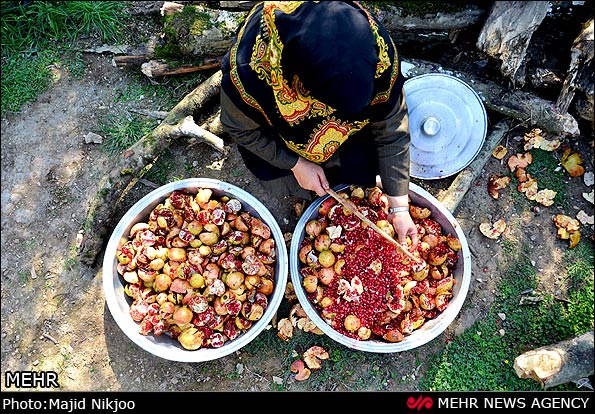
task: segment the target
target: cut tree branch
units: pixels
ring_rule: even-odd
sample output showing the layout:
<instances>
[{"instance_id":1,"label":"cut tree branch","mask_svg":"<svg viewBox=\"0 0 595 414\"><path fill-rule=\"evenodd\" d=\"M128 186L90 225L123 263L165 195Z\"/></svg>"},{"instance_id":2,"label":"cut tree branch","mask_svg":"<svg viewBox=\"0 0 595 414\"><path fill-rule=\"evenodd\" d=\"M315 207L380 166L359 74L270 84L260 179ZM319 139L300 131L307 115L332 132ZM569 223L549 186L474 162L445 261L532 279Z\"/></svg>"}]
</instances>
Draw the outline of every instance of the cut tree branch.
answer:
<instances>
[{"instance_id":1,"label":"cut tree branch","mask_svg":"<svg viewBox=\"0 0 595 414\"><path fill-rule=\"evenodd\" d=\"M526 352L515 358L514 367L516 373L519 378L531 378L538 382L545 388L549 388L590 376L594 374L594 333L591 331L560 343L542 347Z\"/></svg>"},{"instance_id":2,"label":"cut tree branch","mask_svg":"<svg viewBox=\"0 0 595 414\"><path fill-rule=\"evenodd\" d=\"M196 113L209 101L219 94L222 74L218 71L182 99L169 113L159 126L142 138L119 157L114 160L114 164L108 169L109 173L100 180L95 197L91 200L84 226L85 231L82 242L79 248L79 257L82 263L89 266L94 265L108 235L114 224L114 215L117 205L140 178L149 170L151 166L170 145L172 141L186 134L191 134L218 148L223 148L223 143L211 135L205 133L203 128L191 126L189 122Z\"/></svg>"}]
</instances>

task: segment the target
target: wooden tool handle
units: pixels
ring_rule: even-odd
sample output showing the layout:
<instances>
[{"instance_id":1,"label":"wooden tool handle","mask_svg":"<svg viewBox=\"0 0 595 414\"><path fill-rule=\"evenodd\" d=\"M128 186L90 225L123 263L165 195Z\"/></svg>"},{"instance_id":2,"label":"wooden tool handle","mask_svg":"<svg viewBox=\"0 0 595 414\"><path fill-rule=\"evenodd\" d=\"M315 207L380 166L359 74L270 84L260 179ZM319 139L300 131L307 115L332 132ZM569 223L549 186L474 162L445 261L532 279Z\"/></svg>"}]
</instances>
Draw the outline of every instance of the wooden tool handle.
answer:
<instances>
[{"instance_id":1,"label":"wooden tool handle","mask_svg":"<svg viewBox=\"0 0 595 414\"><path fill-rule=\"evenodd\" d=\"M359 211L356 205L349 200L344 198L339 195L332 189L326 189L327 193L337 201L344 207L348 209L360 219L369 226L380 235L391 243L399 248L406 256L414 261L419 264L422 263L420 259L416 257L412 254L399 243L375 224Z\"/></svg>"}]
</instances>

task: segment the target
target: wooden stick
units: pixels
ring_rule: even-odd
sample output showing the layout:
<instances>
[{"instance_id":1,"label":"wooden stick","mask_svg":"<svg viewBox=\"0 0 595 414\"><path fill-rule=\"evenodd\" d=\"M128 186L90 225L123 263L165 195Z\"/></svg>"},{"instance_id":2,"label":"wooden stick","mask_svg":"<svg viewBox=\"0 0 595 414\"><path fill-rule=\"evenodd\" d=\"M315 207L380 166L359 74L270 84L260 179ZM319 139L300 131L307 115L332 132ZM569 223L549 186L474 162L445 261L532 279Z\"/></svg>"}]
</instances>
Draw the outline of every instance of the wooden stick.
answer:
<instances>
[{"instance_id":1,"label":"wooden stick","mask_svg":"<svg viewBox=\"0 0 595 414\"><path fill-rule=\"evenodd\" d=\"M335 191L331 189L327 189L326 192L336 200L344 207L348 209L360 219L369 226L380 235L391 243L399 248L407 257L419 264L422 263L420 259L416 257L395 240L359 211L355 205L351 201L340 196Z\"/></svg>"}]
</instances>

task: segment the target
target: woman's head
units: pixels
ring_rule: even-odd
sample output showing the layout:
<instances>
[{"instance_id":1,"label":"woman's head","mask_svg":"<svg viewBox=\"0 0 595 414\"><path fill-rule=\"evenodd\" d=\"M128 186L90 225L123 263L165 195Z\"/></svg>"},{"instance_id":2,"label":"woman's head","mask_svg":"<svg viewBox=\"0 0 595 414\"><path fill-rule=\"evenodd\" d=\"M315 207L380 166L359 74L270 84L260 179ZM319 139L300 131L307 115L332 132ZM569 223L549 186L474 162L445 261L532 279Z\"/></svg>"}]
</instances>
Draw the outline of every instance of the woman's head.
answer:
<instances>
[{"instance_id":1,"label":"woman's head","mask_svg":"<svg viewBox=\"0 0 595 414\"><path fill-rule=\"evenodd\" d=\"M293 14L279 14L276 18L276 26L284 46L281 61L285 77L289 80L293 75L297 75L312 96L338 110L347 114L358 113L369 104L374 91L374 77L378 60L378 52L375 39L366 16L361 9L342 2L321 2L311 4L307 7L301 7Z\"/></svg>"}]
</instances>

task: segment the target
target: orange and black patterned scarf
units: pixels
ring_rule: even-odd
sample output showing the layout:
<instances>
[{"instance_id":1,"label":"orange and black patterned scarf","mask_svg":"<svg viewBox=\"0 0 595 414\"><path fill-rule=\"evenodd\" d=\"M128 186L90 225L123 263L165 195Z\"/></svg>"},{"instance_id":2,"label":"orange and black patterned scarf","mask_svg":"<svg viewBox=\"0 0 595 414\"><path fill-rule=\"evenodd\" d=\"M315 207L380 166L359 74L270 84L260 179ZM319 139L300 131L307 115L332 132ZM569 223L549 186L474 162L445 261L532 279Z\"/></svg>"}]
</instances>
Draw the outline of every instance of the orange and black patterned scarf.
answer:
<instances>
[{"instance_id":1,"label":"orange and black patterned scarf","mask_svg":"<svg viewBox=\"0 0 595 414\"><path fill-rule=\"evenodd\" d=\"M310 161L321 163L327 161L347 139L362 130L369 122L384 118L398 102L404 79L400 71L396 49L389 35L370 13L355 2L263 2L252 8L238 34L237 39L223 63L222 69L231 85L222 85L234 103L254 119L273 128L289 148Z\"/></svg>"}]
</instances>

